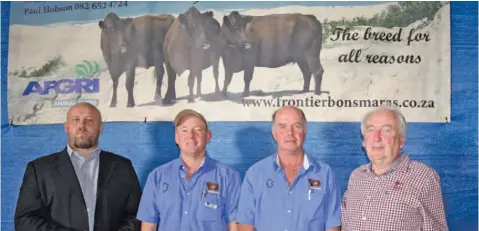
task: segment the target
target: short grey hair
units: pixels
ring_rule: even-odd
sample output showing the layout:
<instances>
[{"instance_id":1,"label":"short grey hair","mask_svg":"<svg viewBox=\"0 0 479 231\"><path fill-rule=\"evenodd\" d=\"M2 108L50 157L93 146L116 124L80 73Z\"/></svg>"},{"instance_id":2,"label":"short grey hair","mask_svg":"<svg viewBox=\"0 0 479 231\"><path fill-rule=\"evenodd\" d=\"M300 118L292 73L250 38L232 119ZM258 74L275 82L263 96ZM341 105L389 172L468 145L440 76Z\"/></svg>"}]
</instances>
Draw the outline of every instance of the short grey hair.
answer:
<instances>
[{"instance_id":1,"label":"short grey hair","mask_svg":"<svg viewBox=\"0 0 479 231\"><path fill-rule=\"evenodd\" d=\"M398 122L399 133L400 135L405 137L406 136L407 128L407 123L405 117L397 107L392 107L387 105L383 105L378 108L368 112L363 116L361 123L361 134L364 135L366 128L366 122L373 113L380 111L385 111L393 113L395 117Z\"/></svg>"},{"instance_id":2,"label":"short grey hair","mask_svg":"<svg viewBox=\"0 0 479 231\"><path fill-rule=\"evenodd\" d=\"M284 106L274 111L274 113L272 115L272 121L273 125L275 122L276 114L281 110L286 108L290 108L294 109L298 112L299 112L304 123L304 127L306 128L307 124L307 120L304 111L298 107L294 106Z\"/></svg>"}]
</instances>

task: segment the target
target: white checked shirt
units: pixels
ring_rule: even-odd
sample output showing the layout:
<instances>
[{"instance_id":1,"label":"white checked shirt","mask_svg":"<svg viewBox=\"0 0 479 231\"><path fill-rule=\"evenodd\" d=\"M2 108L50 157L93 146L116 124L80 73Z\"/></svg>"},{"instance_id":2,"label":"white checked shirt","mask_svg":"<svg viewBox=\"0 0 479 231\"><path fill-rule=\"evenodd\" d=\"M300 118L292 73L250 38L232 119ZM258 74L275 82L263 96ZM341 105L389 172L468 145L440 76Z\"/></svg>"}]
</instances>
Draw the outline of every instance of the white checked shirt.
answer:
<instances>
[{"instance_id":1,"label":"white checked shirt","mask_svg":"<svg viewBox=\"0 0 479 231\"><path fill-rule=\"evenodd\" d=\"M439 176L433 169L417 161L410 160L408 154L403 153L388 172L378 176L372 172L370 164L363 165L353 171L350 177L348 187L344 195L342 203L342 231L448 231L445 215Z\"/></svg>"}]
</instances>

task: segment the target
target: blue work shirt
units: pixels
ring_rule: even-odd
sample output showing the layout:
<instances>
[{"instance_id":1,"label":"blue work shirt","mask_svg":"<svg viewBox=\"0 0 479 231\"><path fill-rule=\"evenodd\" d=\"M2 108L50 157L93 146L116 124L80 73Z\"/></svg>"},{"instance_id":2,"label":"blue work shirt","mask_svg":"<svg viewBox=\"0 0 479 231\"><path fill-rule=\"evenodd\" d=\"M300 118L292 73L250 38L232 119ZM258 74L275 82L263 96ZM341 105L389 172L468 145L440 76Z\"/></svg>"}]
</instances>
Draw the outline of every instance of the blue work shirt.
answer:
<instances>
[{"instance_id":1,"label":"blue work shirt","mask_svg":"<svg viewBox=\"0 0 479 231\"><path fill-rule=\"evenodd\" d=\"M293 183L289 186L283 169L279 164L279 160L275 154L260 161L249 168L243 181L238 208L237 217L237 222L241 224L249 224L254 226L257 231L321 231L341 225L341 200L339 187L330 166L323 162L313 159L311 156L305 155L302 168L301 167Z\"/></svg>"},{"instance_id":2,"label":"blue work shirt","mask_svg":"<svg viewBox=\"0 0 479 231\"><path fill-rule=\"evenodd\" d=\"M239 173L234 169L211 158L207 155L203 161L200 168L193 174L189 180L186 180L186 169L180 157L153 170L149 175L144 188L137 215L138 220L154 224L158 224L158 230L163 231L174 230L189 231L224 231L228 230L228 225L231 221L235 220L241 185L241 181Z\"/></svg>"}]
</instances>

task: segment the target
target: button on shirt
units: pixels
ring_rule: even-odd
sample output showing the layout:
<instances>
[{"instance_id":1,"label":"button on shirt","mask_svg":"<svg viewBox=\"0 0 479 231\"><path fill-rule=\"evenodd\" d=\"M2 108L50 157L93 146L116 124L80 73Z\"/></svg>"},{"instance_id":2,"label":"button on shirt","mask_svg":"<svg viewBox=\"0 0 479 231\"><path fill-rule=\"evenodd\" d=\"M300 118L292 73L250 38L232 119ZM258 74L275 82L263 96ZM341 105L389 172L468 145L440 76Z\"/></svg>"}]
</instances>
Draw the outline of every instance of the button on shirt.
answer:
<instances>
[{"instance_id":1,"label":"button on shirt","mask_svg":"<svg viewBox=\"0 0 479 231\"><path fill-rule=\"evenodd\" d=\"M286 179L284 171L280 165L277 155L273 155L262 160L255 164L247 171L243 182L238 206L237 221L241 224L249 224L254 226L256 230L263 231L277 230L284 231L321 231L341 225L341 213L340 208L341 204L340 191L335 178L331 169L326 163L316 160L309 156L305 155L303 166L299 171L296 178L290 188Z\"/></svg>"},{"instance_id":2,"label":"button on shirt","mask_svg":"<svg viewBox=\"0 0 479 231\"><path fill-rule=\"evenodd\" d=\"M354 231L358 230L373 231L399 230L404 231L448 231L446 222L439 176L433 169L421 163L409 159L408 153L403 153L387 172L381 175L375 175L371 168L371 164L361 166L352 172L349 181L348 188L344 195L342 203L342 230L347 231Z\"/></svg>"},{"instance_id":3,"label":"button on shirt","mask_svg":"<svg viewBox=\"0 0 479 231\"><path fill-rule=\"evenodd\" d=\"M211 158L206 156L200 168L193 174L189 180L186 180L186 169L181 158L179 158L157 168L150 173L144 188L137 215L138 220L154 224L158 223L158 230L204 231L224 231L228 229L228 224L235 219L241 184L240 175L236 170Z\"/></svg>"},{"instance_id":4,"label":"button on shirt","mask_svg":"<svg viewBox=\"0 0 479 231\"><path fill-rule=\"evenodd\" d=\"M94 230L94 223L96 204L97 183L98 179L99 164L100 160L99 155L101 150L97 149L91 153L89 157L86 158L78 152L74 152L71 147L67 144L67 150L81 188L85 203L88 215L89 226L89 230L92 231Z\"/></svg>"}]
</instances>

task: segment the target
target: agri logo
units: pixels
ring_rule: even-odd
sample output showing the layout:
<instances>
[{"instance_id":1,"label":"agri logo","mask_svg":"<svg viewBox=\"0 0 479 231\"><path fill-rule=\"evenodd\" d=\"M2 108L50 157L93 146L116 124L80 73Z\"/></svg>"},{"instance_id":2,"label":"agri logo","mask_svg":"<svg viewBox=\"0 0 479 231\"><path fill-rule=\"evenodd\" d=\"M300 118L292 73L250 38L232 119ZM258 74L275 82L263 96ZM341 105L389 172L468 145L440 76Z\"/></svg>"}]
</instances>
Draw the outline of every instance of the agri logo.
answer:
<instances>
[{"instance_id":1,"label":"agri logo","mask_svg":"<svg viewBox=\"0 0 479 231\"><path fill-rule=\"evenodd\" d=\"M79 64L75 65L75 70L77 74L77 76L82 77L87 77L91 78L95 76L98 72L99 74L99 67L98 63L94 62L93 61L94 65L90 62L85 60L84 61L85 64Z\"/></svg>"},{"instance_id":2,"label":"agri logo","mask_svg":"<svg viewBox=\"0 0 479 231\"><path fill-rule=\"evenodd\" d=\"M52 92L59 94L65 94L76 93L81 95L83 93L99 93L99 67L98 63L84 60L82 64L75 65L75 71L78 78L68 78L56 80L38 81L33 81L29 82L22 95L25 96L32 94L45 95L49 94Z\"/></svg>"}]
</instances>

